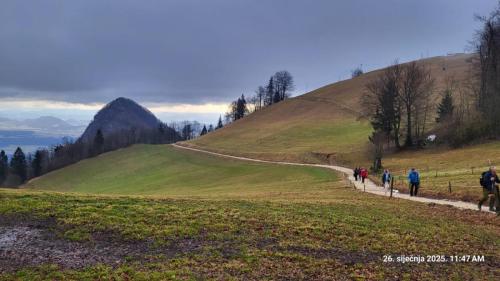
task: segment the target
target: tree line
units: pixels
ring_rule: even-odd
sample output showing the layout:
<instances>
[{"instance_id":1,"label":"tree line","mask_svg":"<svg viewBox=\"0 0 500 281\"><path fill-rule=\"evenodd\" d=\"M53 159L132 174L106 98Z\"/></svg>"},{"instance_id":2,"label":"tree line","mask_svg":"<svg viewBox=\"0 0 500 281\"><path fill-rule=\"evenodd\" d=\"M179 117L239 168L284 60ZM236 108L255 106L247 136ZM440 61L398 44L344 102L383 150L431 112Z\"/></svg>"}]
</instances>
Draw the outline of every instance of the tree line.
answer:
<instances>
[{"instance_id":1,"label":"tree line","mask_svg":"<svg viewBox=\"0 0 500 281\"><path fill-rule=\"evenodd\" d=\"M203 135L223 127L222 117L220 116L216 126L211 125L207 126L196 121L186 121L166 123L159 123L157 129L140 129L134 128L104 135L101 129L97 130L96 134L91 141L81 139L73 140L68 138L64 138L62 143L48 148L42 148L38 149L33 153L25 153L19 146L15 151L9 162L9 158L4 150L0 150L0 186L8 186L13 187L18 186L31 179L75 163L84 159L94 157L103 153L127 147L136 144L165 144L194 139L198 136Z\"/></svg>"},{"instance_id":2,"label":"tree line","mask_svg":"<svg viewBox=\"0 0 500 281\"><path fill-rule=\"evenodd\" d=\"M287 70L277 72L269 78L266 86L259 86L256 90L254 94L247 99L244 94L230 104L227 112L225 113L224 118L227 124L242 118L251 113L262 109L273 104L278 103L290 97L295 87L293 77ZM220 118L216 130L222 123L222 118Z\"/></svg>"},{"instance_id":3,"label":"tree line","mask_svg":"<svg viewBox=\"0 0 500 281\"><path fill-rule=\"evenodd\" d=\"M183 122L182 125L177 124L167 125L163 123L159 123L158 127L154 129L138 129L134 128L104 135L101 129L97 130L94 140L86 141L79 139L75 141L65 138L62 143L49 148L42 148L37 150L33 153L25 154L19 146L9 160L4 150L0 151L0 185L9 186L17 186L32 178L40 176L47 173L75 163L81 160L97 156L103 153L126 147L135 144L165 144L188 139L191 137L190 133L186 133L187 128L194 128L193 124L189 122ZM174 127L181 127L184 131L178 132Z\"/></svg>"},{"instance_id":4,"label":"tree line","mask_svg":"<svg viewBox=\"0 0 500 281\"><path fill-rule=\"evenodd\" d=\"M500 4L490 16L476 18L483 23L483 27L477 31L472 43L477 55L471 59L471 68L466 78L459 81L451 77L447 77L437 99L435 82L428 67L423 64L416 62L401 64L397 62L384 70L372 81L366 85L366 98L368 114L371 118L371 124L374 130L369 139L373 146L373 169L378 170L382 168L382 160L383 152L389 148L401 149L414 148L421 148L428 142L429 134L433 134L438 143L444 143L456 147L483 140L500 138Z\"/></svg>"}]
</instances>

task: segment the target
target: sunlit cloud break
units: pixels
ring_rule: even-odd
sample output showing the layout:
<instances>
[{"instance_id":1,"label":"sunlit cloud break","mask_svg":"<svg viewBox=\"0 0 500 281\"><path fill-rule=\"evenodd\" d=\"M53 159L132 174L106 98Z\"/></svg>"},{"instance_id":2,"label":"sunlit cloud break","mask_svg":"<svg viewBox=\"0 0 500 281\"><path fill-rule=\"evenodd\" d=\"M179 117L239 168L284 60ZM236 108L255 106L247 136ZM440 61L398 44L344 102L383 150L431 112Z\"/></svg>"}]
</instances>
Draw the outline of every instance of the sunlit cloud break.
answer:
<instances>
[{"instance_id":1,"label":"sunlit cloud break","mask_svg":"<svg viewBox=\"0 0 500 281\"><path fill-rule=\"evenodd\" d=\"M16 99L2 98L4 99L0 99L0 108L10 108L38 110L69 110L92 111L97 111L102 108L105 104L101 103L91 103L87 104L81 103L73 103L61 101ZM142 105L154 113L221 113L225 111L228 105L224 103L189 104L161 103L143 103Z\"/></svg>"},{"instance_id":2,"label":"sunlit cloud break","mask_svg":"<svg viewBox=\"0 0 500 281\"><path fill-rule=\"evenodd\" d=\"M147 103L143 105L150 110L155 113L222 113L227 109L228 105L224 103L217 103L195 104L164 104L160 103L150 104Z\"/></svg>"},{"instance_id":3,"label":"sunlit cloud break","mask_svg":"<svg viewBox=\"0 0 500 281\"><path fill-rule=\"evenodd\" d=\"M77 110L96 111L103 107L105 104L97 103L84 104L82 103L73 103L61 101L39 100L17 99L13 99L5 98L0 100L0 106L3 108L31 109L40 110L66 110L70 109Z\"/></svg>"}]
</instances>

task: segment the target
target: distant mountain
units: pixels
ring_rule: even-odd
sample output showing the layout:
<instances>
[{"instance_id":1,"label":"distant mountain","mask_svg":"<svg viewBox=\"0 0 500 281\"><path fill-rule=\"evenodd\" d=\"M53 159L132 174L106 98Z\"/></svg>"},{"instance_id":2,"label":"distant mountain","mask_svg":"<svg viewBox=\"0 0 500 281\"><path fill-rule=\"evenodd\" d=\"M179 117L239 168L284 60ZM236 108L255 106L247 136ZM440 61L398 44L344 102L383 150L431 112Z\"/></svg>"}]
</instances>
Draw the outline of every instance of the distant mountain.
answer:
<instances>
[{"instance_id":1,"label":"distant mountain","mask_svg":"<svg viewBox=\"0 0 500 281\"><path fill-rule=\"evenodd\" d=\"M4 117L0 117L0 131L28 131L38 134L36 135L55 136L68 136L75 137L80 135L85 128L85 126L79 125L73 125L61 119L51 116L42 116L34 119L16 120Z\"/></svg>"},{"instance_id":2,"label":"distant mountain","mask_svg":"<svg viewBox=\"0 0 500 281\"><path fill-rule=\"evenodd\" d=\"M157 128L160 122L154 114L134 101L126 98L120 97L106 105L95 115L93 120L82 134L81 139L85 141L92 141L100 128L104 136L125 130L136 129L152 129Z\"/></svg>"},{"instance_id":3,"label":"distant mountain","mask_svg":"<svg viewBox=\"0 0 500 281\"><path fill-rule=\"evenodd\" d=\"M53 129L60 130L70 130L76 127L70 124L65 121L55 117L49 116L43 116L33 119L27 119L23 121L23 124L30 127L35 128L45 129L49 130Z\"/></svg>"},{"instance_id":4,"label":"distant mountain","mask_svg":"<svg viewBox=\"0 0 500 281\"><path fill-rule=\"evenodd\" d=\"M47 148L62 143L63 139L70 140L79 136L85 128L85 126L77 125L72 125L65 121L55 117L49 116L41 116L43 117L23 120L16 120L4 117L0 117L0 149L6 151L8 155L11 155L18 146L22 148L24 152L30 153L39 148Z\"/></svg>"}]
</instances>

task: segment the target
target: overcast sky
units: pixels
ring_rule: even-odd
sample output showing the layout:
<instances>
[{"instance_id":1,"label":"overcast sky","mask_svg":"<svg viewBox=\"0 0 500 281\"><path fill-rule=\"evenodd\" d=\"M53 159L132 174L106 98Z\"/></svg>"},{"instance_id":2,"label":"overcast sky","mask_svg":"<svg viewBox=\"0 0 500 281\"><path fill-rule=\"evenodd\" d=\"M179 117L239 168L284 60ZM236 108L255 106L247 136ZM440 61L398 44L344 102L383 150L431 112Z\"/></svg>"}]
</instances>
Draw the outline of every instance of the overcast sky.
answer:
<instances>
[{"instance_id":1,"label":"overcast sky","mask_svg":"<svg viewBox=\"0 0 500 281\"><path fill-rule=\"evenodd\" d=\"M206 122L214 122L227 103L242 93L250 94L276 71L286 69L294 75L297 95L348 77L352 68L362 64L365 70L380 68L398 58L402 61L466 51L468 44L479 24L474 21L474 14L486 15L496 6L497 0L315 0L175 0L170 1L82 0L36 1L0 0L0 116L18 118L49 114L65 118L89 119L102 104L120 96L129 97L149 107L163 119L199 119Z\"/></svg>"}]
</instances>

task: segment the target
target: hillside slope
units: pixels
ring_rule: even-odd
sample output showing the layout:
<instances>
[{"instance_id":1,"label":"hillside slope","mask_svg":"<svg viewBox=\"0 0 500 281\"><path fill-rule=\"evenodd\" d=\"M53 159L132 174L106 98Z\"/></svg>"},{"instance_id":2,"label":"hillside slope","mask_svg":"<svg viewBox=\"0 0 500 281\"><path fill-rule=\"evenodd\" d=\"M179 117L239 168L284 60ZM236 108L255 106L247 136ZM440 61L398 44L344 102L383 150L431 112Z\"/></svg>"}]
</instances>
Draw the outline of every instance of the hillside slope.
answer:
<instances>
[{"instance_id":1,"label":"hillside slope","mask_svg":"<svg viewBox=\"0 0 500 281\"><path fill-rule=\"evenodd\" d=\"M369 122L362 116L363 108L362 96L365 92L365 85L374 79L382 70L376 70L355 78L328 85L308 93L271 106L252 114L221 129L200 138L190 141L187 145L197 146L215 151L273 160L285 160L315 162L328 160L333 163L353 165L366 159L365 154L366 146L371 129ZM459 80L463 79L470 69L472 56L468 54L459 54L450 56L425 59L420 61L429 67L435 80L438 89L442 89L448 76Z\"/></svg>"},{"instance_id":2,"label":"hillside slope","mask_svg":"<svg viewBox=\"0 0 500 281\"><path fill-rule=\"evenodd\" d=\"M327 189L339 183L335 173L323 169L304 167L295 167L266 164L250 163L243 161L232 160L174 148L168 145L135 145L131 147L103 154L97 157L88 159L32 180L25 186L29 188L69 192L100 194L117 194L122 195L129 194L140 195L171 196L234 197L272 197L277 195L281 197L298 192L304 193L304 186L310 186L307 197L315 196L316 192L323 194Z\"/></svg>"},{"instance_id":3,"label":"hillside slope","mask_svg":"<svg viewBox=\"0 0 500 281\"><path fill-rule=\"evenodd\" d=\"M366 91L365 86L383 70L377 70L355 78L328 85L308 93L271 106L230 124L222 129L182 144L212 151L261 159L303 162L326 162L350 167L371 165L368 138L371 132L370 122L363 115L363 96ZM391 170L397 179L396 186L403 192L407 192L406 173L410 167L415 167L421 172L422 178L421 194L425 196L473 201L477 200L481 195L478 185L479 175L490 165L500 165L499 142L494 141L486 144L478 144L458 149L452 149L444 146L384 155L383 166ZM473 54L459 54L450 56L431 58L419 61L429 67L436 82L437 91L435 97L437 104L440 92L446 84L446 80L452 77L458 81L464 81L471 71ZM379 176L375 175L373 179L378 180Z\"/></svg>"}]
</instances>

